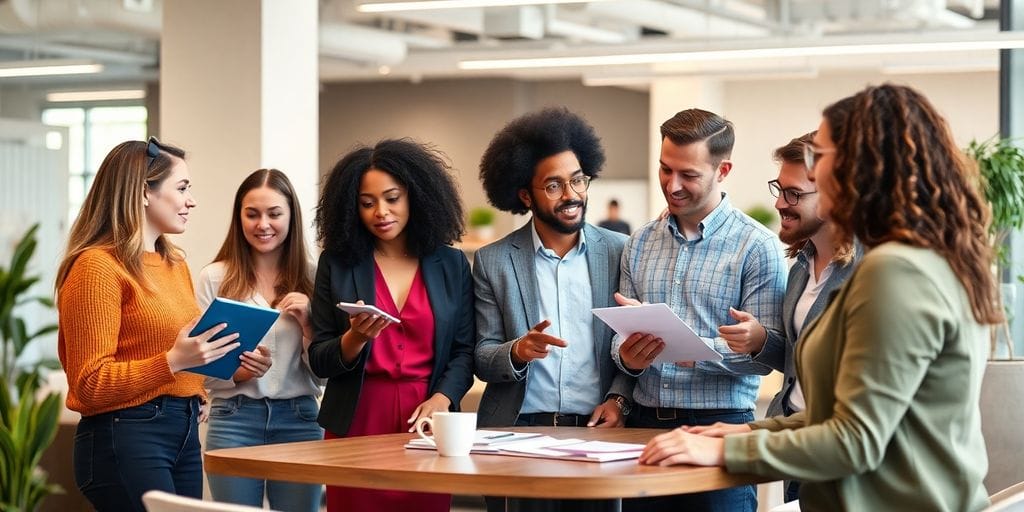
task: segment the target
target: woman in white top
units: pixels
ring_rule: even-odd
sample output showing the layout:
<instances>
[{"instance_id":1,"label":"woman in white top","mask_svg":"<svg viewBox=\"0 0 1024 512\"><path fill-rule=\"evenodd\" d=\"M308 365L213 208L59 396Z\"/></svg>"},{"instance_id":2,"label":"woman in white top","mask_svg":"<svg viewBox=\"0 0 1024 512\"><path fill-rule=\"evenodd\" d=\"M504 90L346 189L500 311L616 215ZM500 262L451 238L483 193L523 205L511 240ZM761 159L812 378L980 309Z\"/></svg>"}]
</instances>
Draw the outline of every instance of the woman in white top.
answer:
<instances>
[{"instance_id":1,"label":"woman in white top","mask_svg":"<svg viewBox=\"0 0 1024 512\"><path fill-rule=\"evenodd\" d=\"M312 336L308 319L309 295L312 289L312 267L305 247L300 209L294 189L286 176L277 169L259 169L244 180L236 193L228 235L214 261L202 270L196 294L200 307L205 308L218 296L281 310L281 315L255 351L243 353L241 366L230 380L207 378L205 382L212 400L206 449L213 449L321 439L323 434L316 420L318 411L316 398L321 394L320 381L309 368L306 352ZM318 511L320 502L321 486L211 475L207 476L214 500L262 507L265 495L272 509L286 511Z\"/></svg>"}]
</instances>

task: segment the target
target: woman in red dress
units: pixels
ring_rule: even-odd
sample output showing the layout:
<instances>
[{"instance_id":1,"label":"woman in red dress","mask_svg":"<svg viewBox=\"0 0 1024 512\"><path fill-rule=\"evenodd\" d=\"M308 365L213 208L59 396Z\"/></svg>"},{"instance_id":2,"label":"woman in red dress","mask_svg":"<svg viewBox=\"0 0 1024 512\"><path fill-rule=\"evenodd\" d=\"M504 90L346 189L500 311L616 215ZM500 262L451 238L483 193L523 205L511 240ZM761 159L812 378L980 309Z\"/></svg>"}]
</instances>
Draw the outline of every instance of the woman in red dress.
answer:
<instances>
[{"instance_id":1,"label":"woman in red dress","mask_svg":"<svg viewBox=\"0 0 1024 512\"><path fill-rule=\"evenodd\" d=\"M462 205L442 154L406 139L381 141L373 147L360 147L343 157L329 173L317 208L316 225L323 251L318 265L312 302L313 339L308 352L310 365L317 375L328 379L319 417L326 439L409 431L418 419L439 411L455 410L472 384L474 333L473 282L465 255L450 246L464 231ZM439 511L450 509L450 495L369 490L328 486L327 494L328 511ZM350 316L336 307L337 302L360 302L373 305L401 321L397 323L366 313Z\"/></svg>"}]
</instances>

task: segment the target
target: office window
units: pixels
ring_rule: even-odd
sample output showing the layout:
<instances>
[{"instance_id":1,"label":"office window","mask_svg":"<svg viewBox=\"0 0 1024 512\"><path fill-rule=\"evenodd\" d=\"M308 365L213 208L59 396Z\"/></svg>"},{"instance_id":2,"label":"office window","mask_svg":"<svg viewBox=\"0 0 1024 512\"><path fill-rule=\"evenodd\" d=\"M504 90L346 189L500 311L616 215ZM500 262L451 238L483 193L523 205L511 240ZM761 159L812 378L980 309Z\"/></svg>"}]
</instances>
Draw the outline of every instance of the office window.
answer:
<instances>
[{"instance_id":1,"label":"office window","mask_svg":"<svg viewBox=\"0 0 1024 512\"><path fill-rule=\"evenodd\" d=\"M116 145L127 140L145 140L147 132L147 109L142 106L118 106L114 107L85 107L44 109L41 120L44 124L67 127L69 131L68 149L69 159L68 208L68 227L73 222L79 211L97 170L108 152Z\"/></svg>"}]
</instances>

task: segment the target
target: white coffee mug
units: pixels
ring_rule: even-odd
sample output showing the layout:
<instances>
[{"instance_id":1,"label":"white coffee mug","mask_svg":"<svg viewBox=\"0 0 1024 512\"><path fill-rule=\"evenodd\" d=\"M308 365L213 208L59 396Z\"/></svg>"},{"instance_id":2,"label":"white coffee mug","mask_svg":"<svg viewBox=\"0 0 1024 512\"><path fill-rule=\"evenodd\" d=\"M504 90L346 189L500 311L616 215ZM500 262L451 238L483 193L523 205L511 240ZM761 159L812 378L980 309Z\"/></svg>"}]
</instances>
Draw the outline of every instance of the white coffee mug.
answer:
<instances>
[{"instance_id":1,"label":"white coffee mug","mask_svg":"<svg viewBox=\"0 0 1024 512\"><path fill-rule=\"evenodd\" d=\"M469 454L475 439L476 421L477 417L476 413L450 412L434 412L432 416L421 418L416 425L416 430L419 436L437 448L439 455L444 456L465 456ZM423 429L428 423L433 434L429 436L424 433Z\"/></svg>"}]
</instances>

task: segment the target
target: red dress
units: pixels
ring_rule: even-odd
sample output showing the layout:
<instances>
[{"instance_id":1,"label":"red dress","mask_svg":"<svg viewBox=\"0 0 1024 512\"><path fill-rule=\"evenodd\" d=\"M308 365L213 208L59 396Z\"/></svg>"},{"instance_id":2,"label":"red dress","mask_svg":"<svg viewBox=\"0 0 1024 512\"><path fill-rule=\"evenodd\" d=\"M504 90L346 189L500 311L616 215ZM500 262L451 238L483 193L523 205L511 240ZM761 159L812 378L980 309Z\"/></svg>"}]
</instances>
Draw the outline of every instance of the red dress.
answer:
<instances>
[{"instance_id":1,"label":"red dress","mask_svg":"<svg viewBox=\"0 0 1024 512\"><path fill-rule=\"evenodd\" d=\"M403 309L399 311L390 293L382 273L375 264L375 306L399 318L402 322L385 328L372 342L372 348L364 370L365 374L353 421L346 437L407 432L410 425L406 422L417 406L428 398L427 394L434 359L434 319L426 288L419 269L416 273ZM373 511L418 512L449 511L451 502L451 495L327 486L327 508L329 512L354 511ZM335 437L327 431L325 438L329 439Z\"/></svg>"}]
</instances>

